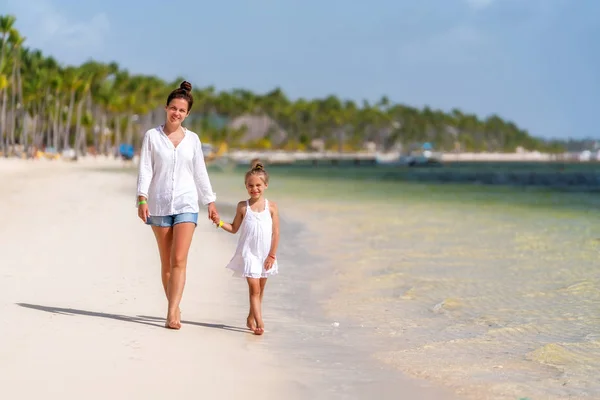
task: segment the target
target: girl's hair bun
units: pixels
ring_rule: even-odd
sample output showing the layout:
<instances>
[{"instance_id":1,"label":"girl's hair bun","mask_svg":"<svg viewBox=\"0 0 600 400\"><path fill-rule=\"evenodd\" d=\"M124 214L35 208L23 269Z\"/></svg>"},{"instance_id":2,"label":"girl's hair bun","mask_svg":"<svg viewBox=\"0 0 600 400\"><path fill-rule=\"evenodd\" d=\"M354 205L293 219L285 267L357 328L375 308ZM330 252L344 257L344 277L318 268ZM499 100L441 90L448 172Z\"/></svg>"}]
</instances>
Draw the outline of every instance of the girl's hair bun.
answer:
<instances>
[{"instance_id":1,"label":"girl's hair bun","mask_svg":"<svg viewBox=\"0 0 600 400\"><path fill-rule=\"evenodd\" d=\"M260 170L264 170L264 165L261 161L257 160L252 161L251 170L256 171Z\"/></svg>"},{"instance_id":2,"label":"girl's hair bun","mask_svg":"<svg viewBox=\"0 0 600 400\"><path fill-rule=\"evenodd\" d=\"M251 161L251 165L250 169L246 172L245 178L245 182L247 182L249 177L255 175L256 175L260 176L264 183L268 184L269 179L269 175L265 169L264 168L264 164L257 158L256 158Z\"/></svg>"}]
</instances>

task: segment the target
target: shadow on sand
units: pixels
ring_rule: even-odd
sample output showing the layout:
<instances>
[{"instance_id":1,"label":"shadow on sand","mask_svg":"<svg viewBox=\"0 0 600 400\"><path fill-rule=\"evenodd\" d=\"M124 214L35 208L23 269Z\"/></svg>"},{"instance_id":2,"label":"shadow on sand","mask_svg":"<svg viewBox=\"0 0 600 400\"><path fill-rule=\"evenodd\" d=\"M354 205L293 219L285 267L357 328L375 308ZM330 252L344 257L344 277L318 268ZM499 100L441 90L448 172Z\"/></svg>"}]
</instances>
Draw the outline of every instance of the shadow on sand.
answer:
<instances>
[{"instance_id":1,"label":"shadow on sand","mask_svg":"<svg viewBox=\"0 0 600 400\"><path fill-rule=\"evenodd\" d=\"M24 303L15 303L19 306L22 307L55 314L70 315L79 315L111 319L127 322L142 324L160 328L164 328L165 323L165 319L156 317L139 315L134 317L132 316L105 313L69 308L63 308ZM201 322L188 321L182 320L182 324L233 331L242 333L253 334L249 329L221 324L216 324Z\"/></svg>"}]
</instances>

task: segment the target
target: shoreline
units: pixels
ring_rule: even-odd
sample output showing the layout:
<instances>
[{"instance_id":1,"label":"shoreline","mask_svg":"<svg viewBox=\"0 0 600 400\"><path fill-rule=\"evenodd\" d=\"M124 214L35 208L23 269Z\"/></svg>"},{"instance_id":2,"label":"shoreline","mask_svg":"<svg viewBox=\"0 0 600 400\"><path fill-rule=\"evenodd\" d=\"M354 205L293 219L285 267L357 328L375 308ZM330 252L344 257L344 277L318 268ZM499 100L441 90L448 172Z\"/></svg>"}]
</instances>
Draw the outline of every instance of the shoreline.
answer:
<instances>
[{"instance_id":1,"label":"shoreline","mask_svg":"<svg viewBox=\"0 0 600 400\"><path fill-rule=\"evenodd\" d=\"M401 157L403 153L396 151L387 152L369 151L344 152L330 151L317 152L278 150L245 150L233 149L222 155L216 155L214 159L226 158L243 163L247 163L254 158L259 158L268 162L278 164L331 160L348 161L364 161L380 162L384 165ZM456 162L584 162L600 161L599 155L586 157L578 153L560 153L556 154L522 150L513 152L433 152L432 155L440 161L449 163Z\"/></svg>"},{"instance_id":2,"label":"shoreline","mask_svg":"<svg viewBox=\"0 0 600 400\"><path fill-rule=\"evenodd\" d=\"M382 165L391 164L406 154L399 151L346 151L342 152L329 150L321 151L307 151L274 149L276 150L238 149L233 148L223 153L208 152L204 154L208 163L218 163L224 160L229 160L244 165L249 164L251 159L258 158L268 163L285 165L302 164L308 162L337 161L342 162L351 161L357 164L370 163ZM596 152L585 151L581 152L547 153L536 151L519 150L511 152L431 152L432 158L448 164L459 163L559 163L600 163L600 149ZM80 156L78 161L72 160L70 153L61 154L40 152L35 158L9 157L0 157L4 160L21 160L26 159L54 161L80 162L92 159L99 160L118 161L122 158L106 154L88 155ZM137 153L130 162L137 163L139 155ZM417 150L414 154L421 154Z\"/></svg>"}]
</instances>

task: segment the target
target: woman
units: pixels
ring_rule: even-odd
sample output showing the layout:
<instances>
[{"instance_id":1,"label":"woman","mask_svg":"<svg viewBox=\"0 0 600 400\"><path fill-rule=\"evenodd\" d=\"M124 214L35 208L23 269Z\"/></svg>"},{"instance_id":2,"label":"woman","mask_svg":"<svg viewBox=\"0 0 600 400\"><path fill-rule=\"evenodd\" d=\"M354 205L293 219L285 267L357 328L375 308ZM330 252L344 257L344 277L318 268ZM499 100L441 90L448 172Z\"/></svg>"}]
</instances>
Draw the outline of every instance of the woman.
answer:
<instances>
[{"instance_id":1,"label":"woman","mask_svg":"<svg viewBox=\"0 0 600 400\"><path fill-rule=\"evenodd\" d=\"M215 204L216 196L212 189L205 163L200 141L197 134L184 128L181 124L189 114L193 104L192 87L190 83L184 81L179 88L171 92L166 103L166 122L162 125L149 130L144 134L140 157L137 189L138 215L146 224L151 225L157 242L161 263L162 282L168 301L166 327L172 329L180 329L181 325L179 307L185 285L187 257L198 218L199 201L208 206L208 218L218 224L219 218Z\"/></svg>"}]
</instances>

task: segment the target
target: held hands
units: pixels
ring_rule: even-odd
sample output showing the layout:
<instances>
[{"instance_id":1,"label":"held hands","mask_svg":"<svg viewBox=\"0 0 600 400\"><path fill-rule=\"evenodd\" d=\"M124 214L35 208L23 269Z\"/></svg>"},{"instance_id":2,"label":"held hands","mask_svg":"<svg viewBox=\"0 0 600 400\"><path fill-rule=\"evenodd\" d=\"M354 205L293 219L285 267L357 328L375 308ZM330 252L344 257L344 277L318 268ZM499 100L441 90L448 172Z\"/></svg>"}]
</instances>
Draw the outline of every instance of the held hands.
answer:
<instances>
[{"instance_id":1,"label":"held hands","mask_svg":"<svg viewBox=\"0 0 600 400\"><path fill-rule=\"evenodd\" d=\"M270 255L265 259L264 266L264 267L266 271L270 270L273 266L275 261L275 257L271 255Z\"/></svg>"},{"instance_id":2,"label":"held hands","mask_svg":"<svg viewBox=\"0 0 600 400\"><path fill-rule=\"evenodd\" d=\"M208 206L208 219L212 221L215 224L219 224L220 218L218 212L214 203L210 203Z\"/></svg>"}]
</instances>

